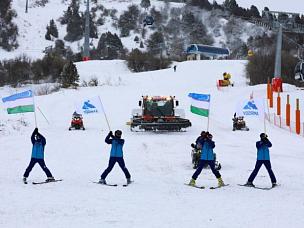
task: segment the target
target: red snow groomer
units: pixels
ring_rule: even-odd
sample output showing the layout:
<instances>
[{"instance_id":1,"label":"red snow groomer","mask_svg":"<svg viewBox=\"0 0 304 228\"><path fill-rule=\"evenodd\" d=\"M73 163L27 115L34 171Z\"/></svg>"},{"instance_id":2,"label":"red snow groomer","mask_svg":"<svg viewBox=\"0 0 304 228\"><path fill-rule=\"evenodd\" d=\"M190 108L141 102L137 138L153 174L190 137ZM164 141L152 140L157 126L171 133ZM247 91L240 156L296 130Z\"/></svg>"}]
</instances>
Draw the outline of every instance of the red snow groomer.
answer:
<instances>
[{"instance_id":1,"label":"red snow groomer","mask_svg":"<svg viewBox=\"0 0 304 228\"><path fill-rule=\"evenodd\" d=\"M85 130L83 123L83 119L82 115L75 112L74 111L71 122L71 127L70 125L69 130L75 129L76 130Z\"/></svg>"},{"instance_id":2,"label":"red snow groomer","mask_svg":"<svg viewBox=\"0 0 304 228\"><path fill-rule=\"evenodd\" d=\"M175 96L142 96L142 100L139 101L139 105L141 108L137 110L133 111L132 117L130 123L131 131L141 130L148 131L181 131L186 128L191 126L191 122L187 119L182 118L181 116L183 110L179 110L181 113L179 116L174 108L179 105L179 101L175 100Z\"/></svg>"}]
</instances>

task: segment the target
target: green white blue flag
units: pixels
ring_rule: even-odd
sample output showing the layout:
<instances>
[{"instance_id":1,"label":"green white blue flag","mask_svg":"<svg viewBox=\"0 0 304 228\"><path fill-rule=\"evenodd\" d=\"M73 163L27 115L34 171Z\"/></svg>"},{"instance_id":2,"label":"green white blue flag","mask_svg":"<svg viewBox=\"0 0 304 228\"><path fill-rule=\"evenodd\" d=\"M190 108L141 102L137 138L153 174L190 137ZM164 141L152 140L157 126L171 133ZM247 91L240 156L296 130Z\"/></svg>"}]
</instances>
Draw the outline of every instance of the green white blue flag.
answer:
<instances>
[{"instance_id":1,"label":"green white blue flag","mask_svg":"<svg viewBox=\"0 0 304 228\"><path fill-rule=\"evenodd\" d=\"M187 95L191 98L191 102L190 111L195 114L207 117L209 116L210 102L210 94L204 94L190 93Z\"/></svg>"},{"instance_id":2,"label":"green white blue flag","mask_svg":"<svg viewBox=\"0 0 304 228\"><path fill-rule=\"evenodd\" d=\"M27 90L29 91L26 91L19 93L6 97L2 98L2 101L7 110L8 114L13 114L29 112L34 112L35 110L35 108L33 98L33 94L31 90Z\"/></svg>"}]
</instances>

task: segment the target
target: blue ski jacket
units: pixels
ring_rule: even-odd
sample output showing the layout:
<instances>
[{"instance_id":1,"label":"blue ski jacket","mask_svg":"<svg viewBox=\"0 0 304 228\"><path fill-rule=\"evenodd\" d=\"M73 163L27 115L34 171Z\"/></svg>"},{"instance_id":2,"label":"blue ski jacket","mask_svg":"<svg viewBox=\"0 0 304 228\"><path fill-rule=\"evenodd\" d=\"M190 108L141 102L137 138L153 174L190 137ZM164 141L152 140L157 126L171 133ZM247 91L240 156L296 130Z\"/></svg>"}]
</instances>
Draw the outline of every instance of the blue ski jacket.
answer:
<instances>
[{"instance_id":1,"label":"blue ski jacket","mask_svg":"<svg viewBox=\"0 0 304 228\"><path fill-rule=\"evenodd\" d=\"M213 148L215 148L215 142L209 139L205 139L205 142L204 140L201 156L201 160L214 160L214 157Z\"/></svg>"},{"instance_id":2,"label":"blue ski jacket","mask_svg":"<svg viewBox=\"0 0 304 228\"><path fill-rule=\"evenodd\" d=\"M256 141L257 155L257 160L270 160L269 149L271 146L272 148L272 143L267 139L265 140L261 140L257 142Z\"/></svg>"},{"instance_id":3,"label":"blue ski jacket","mask_svg":"<svg viewBox=\"0 0 304 228\"><path fill-rule=\"evenodd\" d=\"M122 150L124 143L124 139L121 139L114 136L110 134L109 133L105 139L105 142L108 144L112 144L111 150L110 153L110 157L123 157L123 150Z\"/></svg>"},{"instance_id":4,"label":"blue ski jacket","mask_svg":"<svg viewBox=\"0 0 304 228\"><path fill-rule=\"evenodd\" d=\"M41 134L37 133L33 133L31 137L31 140L33 145L32 149L32 153L31 157L33 158L40 159L44 159L44 150L46 143L46 139Z\"/></svg>"}]
</instances>

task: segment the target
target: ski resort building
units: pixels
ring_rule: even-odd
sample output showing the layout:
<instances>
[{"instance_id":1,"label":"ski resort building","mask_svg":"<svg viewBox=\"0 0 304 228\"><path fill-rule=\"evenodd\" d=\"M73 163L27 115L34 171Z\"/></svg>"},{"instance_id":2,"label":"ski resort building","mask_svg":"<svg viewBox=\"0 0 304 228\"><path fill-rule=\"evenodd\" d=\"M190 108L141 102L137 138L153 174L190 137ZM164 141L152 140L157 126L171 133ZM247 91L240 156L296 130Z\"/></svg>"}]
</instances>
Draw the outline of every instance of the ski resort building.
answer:
<instances>
[{"instance_id":1,"label":"ski resort building","mask_svg":"<svg viewBox=\"0 0 304 228\"><path fill-rule=\"evenodd\" d=\"M203 58L209 58L214 59L226 57L230 54L229 50L225 48L221 48L207 45L197 44L190 44L192 45L188 46L186 51L187 55L187 60L199 60Z\"/></svg>"}]
</instances>

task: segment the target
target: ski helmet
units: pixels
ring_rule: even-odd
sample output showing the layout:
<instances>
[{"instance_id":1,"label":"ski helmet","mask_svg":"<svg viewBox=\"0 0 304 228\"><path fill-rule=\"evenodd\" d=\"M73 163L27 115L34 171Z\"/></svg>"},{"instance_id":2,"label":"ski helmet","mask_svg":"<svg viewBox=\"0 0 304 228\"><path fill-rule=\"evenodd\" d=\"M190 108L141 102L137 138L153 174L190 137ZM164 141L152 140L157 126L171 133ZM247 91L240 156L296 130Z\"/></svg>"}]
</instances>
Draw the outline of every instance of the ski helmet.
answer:
<instances>
[{"instance_id":1,"label":"ski helmet","mask_svg":"<svg viewBox=\"0 0 304 228\"><path fill-rule=\"evenodd\" d=\"M120 138L122 134L122 131L120 130L116 130L115 133L114 133L116 137Z\"/></svg>"},{"instance_id":2,"label":"ski helmet","mask_svg":"<svg viewBox=\"0 0 304 228\"><path fill-rule=\"evenodd\" d=\"M264 133L261 133L260 136L261 140L262 139L269 137Z\"/></svg>"}]
</instances>

